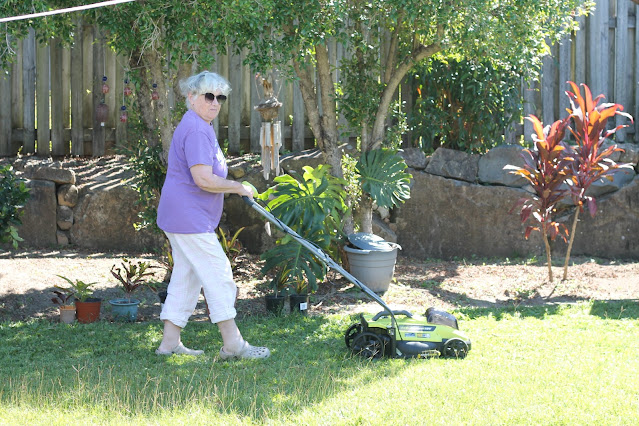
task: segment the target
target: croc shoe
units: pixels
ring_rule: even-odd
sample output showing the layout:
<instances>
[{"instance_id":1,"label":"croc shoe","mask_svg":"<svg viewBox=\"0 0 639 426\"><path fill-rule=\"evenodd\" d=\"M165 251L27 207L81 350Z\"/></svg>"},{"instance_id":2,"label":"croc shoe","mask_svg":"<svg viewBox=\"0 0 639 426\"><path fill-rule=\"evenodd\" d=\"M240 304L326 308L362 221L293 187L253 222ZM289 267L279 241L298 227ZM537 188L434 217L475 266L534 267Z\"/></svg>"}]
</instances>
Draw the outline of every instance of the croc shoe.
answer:
<instances>
[{"instance_id":1,"label":"croc shoe","mask_svg":"<svg viewBox=\"0 0 639 426\"><path fill-rule=\"evenodd\" d=\"M270 352L268 348L264 347L256 347L251 345L245 341L243 348L239 351L235 353L229 353L225 352L223 346L220 350L220 357L222 360L237 359L262 359L270 357Z\"/></svg>"},{"instance_id":2,"label":"croc shoe","mask_svg":"<svg viewBox=\"0 0 639 426\"><path fill-rule=\"evenodd\" d=\"M167 351L163 351L158 349L154 352L158 355L170 355L174 354L185 355L189 355L196 356L201 355L205 352L202 350L198 350L190 349L186 347L181 343L171 350Z\"/></svg>"}]
</instances>

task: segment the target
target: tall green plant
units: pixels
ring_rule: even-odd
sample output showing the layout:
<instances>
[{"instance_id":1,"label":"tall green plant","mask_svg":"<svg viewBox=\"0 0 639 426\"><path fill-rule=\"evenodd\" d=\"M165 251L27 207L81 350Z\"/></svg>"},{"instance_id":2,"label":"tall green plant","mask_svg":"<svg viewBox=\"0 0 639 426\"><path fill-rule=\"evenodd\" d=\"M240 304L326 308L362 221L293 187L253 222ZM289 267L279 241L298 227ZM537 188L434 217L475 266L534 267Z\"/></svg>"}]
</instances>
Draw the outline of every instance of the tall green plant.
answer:
<instances>
[{"instance_id":1,"label":"tall green plant","mask_svg":"<svg viewBox=\"0 0 639 426\"><path fill-rule=\"evenodd\" d=\"M267 206L275 216L301 236L317 245L321 249L335 257L338 253L338 243L343 236L342 219L347 210L342 187L345 183L342 179L331 176L329 165L321 165L316 168L305 166L302 176L294 172L289 175L278 176L274 180L276 185L259 196L262 200L270 200ZM317 281L325 279L326 267L311 253L287 234L278 241L278 245L261 255L265 262L261 272L276 271L276 277L273 281L274 290L281 291L283 287L293 285L297 288L303 281L308 283L308 291L317 290Z\"/></svg>"},{"instance_id":2,"label":"tall green plant","mask_svg":"<svg viewBox=\"0 0 639 426\"><path fill-rule=\"evenodd\" d=\"M572 172L568 180L570 188L570 196L577 207L573 221L571 234L564 265L563 280L567 279L569 260L580 212L586 207L593 218L596 214L597 208L595 197L585 194L591 185L602 178L612 181L614 173L623 168L633 168L629 165L618 165L610 157L614 152L624 151L616 145L604 146L605 141L615 134L617 130L628 126L620 125L611 130L607 130L607 121L618 114L626 117L633 123L632 116L623 112L623 106L619 104L606 103L598 104L604 97L603 93L593 100L591 92L587 85L582 84L584 91L583 97L579 88L574 82L570 81L572 92L565 91L570 100L571 107L568 111L574 124L570 130L576 142L572 155L575 159L571 164Z\"/></svg>"},{"instance_id":3,"label":"tall green plant","mask_svg":"<svg viewBox=\"0 0 639 426\"><path fill-rule=\"evenodd\" d=\"M534 138L534 150L526 149L522 154L524 161L524 167L506 166L505 168L527 180L532 187L535 195L520 199L513 209L521 205L520 218L523 223L533 221L525 228L525 238L528 239L532 231L537 231L541 232L546 252L549 281L553 283L550 240L554 240L559 235L565 242L568 231L564 225L555 221L559 202L569 194L562 186L571 173L572 158L565 155L566 147L562 141L565 136L570 117L554 122L551 126L544 127L537 117L532 115L528 118L533 124L535 133Z\"/></svg>"},{"instance_id":4,"label":"tall green plant","mask_svg":"<svg viewBox=\"0 0 639 426\"><path fill-rule=\"evenodd\" d=\"M9 242L14 248L18 248L18 243L24 240L18 234L17 227L22 223L20 218L23 213L22 208L29 198L29 188L27 188L23 179L17 178L11 165L0 167L0 242L4 243Z\"/></svg>"}]
</instances>

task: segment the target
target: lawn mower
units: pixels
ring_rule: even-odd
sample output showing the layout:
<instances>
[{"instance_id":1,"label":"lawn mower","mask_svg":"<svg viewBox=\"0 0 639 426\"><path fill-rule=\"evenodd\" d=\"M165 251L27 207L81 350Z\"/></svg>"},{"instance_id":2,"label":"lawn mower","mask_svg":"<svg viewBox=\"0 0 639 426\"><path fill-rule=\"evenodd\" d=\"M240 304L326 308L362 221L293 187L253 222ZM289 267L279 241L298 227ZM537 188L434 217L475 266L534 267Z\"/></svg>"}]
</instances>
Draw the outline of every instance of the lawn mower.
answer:
<instances>
[{"instance_id":1,"label":"lawn mower","mask_svg":"<svg viewBox=\"0 0 639 426\"><path fill-rule=\"evenodd\" d=\"M291 235L296 241L309 250L326 266L337 271L380 305L384 309L375 315L360 314L360 322L350 325L345 334L345 345L355 354L371 359L386 357L395 358L427 358L440 356L458 358L464 358L471 348L471 341L458 327L457 319L450 313L430 307L423 316L413 314L405 310L391 310L379 296L347 271L313 243L303 238L252 199L243 196L245 202L285 233Z\"/></svg>"}]
</instances>

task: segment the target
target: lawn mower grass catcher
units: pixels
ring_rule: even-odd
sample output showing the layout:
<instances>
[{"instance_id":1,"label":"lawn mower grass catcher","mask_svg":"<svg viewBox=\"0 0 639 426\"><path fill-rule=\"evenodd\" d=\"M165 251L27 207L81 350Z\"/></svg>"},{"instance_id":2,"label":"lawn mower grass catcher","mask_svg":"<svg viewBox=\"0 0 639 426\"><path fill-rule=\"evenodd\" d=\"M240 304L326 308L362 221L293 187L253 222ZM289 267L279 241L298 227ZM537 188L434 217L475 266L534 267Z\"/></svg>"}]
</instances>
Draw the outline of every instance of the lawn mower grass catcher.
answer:
<instances>
[{"instance_id":1,"label":"lawn mower grass catcher","mask_svg":"<svg viewBox=\"0 0 639 426\"><path fill-rule=\"evenodd\" d=\"M256 202L245 196L244 201L263 216L310 251L323 263L328 267L336 270L380 305L384 310L374 315L360 314L360 322L349 327L345 334L345 345L354 353L369 359L376 359L384 357L397 358L426 358L443 356L463 359L471 348L471 341L463 332L459 331L457 320L452 314L432 308L428 309L423 317L404 310L392 311L380 297L342 267L317 246L303 238Z\"/></svg>"}]
</instances>

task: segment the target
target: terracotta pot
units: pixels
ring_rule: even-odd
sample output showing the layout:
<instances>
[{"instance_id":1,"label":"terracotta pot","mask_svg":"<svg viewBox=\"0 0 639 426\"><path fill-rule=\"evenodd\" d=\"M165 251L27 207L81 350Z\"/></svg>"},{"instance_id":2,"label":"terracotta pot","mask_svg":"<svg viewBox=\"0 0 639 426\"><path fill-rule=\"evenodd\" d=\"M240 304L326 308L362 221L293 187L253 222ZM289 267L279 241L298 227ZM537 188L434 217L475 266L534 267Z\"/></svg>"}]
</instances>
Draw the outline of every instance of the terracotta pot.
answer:
<instances>
[{"instance_id":1,"label":"terracotta pot","mask_svg":"<svg viewBox=\"0 0 639 426\"><path fill-rule=\"evenodd\" d=\"M98 320L100 315L101 299L95 298L89 298L83 302L77 300L75 301L76 309L76 314L78 322L83 323L89 323L94 322Z\"/></svg>"},{"instance_id":2,"label":"terracotta pot","mask_svg":"<svg viewBox=\"0 0 639 426\"><path fill-rule=\"evenodd\" d=\"M70 324L74 322L75 320L76 314L76 310L75 306L71 305L63 305L59 307L59 313L60 321L61 323Z\"/></svg>"}]
</instances>

